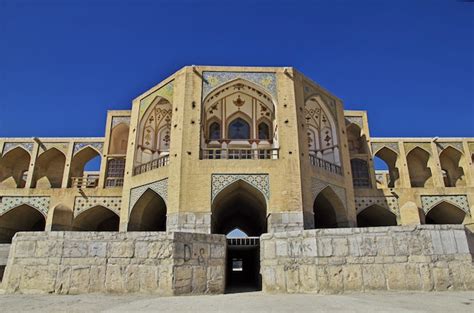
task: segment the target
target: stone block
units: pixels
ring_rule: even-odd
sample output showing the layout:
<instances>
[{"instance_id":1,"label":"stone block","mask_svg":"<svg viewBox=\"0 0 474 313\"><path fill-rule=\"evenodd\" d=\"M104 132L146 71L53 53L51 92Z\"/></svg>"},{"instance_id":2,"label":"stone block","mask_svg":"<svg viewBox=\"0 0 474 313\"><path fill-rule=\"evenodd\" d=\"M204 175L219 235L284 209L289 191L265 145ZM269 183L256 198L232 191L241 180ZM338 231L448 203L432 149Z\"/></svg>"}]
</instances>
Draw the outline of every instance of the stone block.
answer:
<instances>
[{"instance_id":1,"label":"stone block","mask_svg":"<svg viewBox=\"0 0 474 313\"><path fill-rule=\"evenodd\" d=\"M342 293L344 289L343 276L343 270L341 266L327 266L326 271L327 271L327 275L328 283L327 282L328 290L332 293Z\"/></svg>"},{"instance_id":2,"label":"stone block","mask_svg":"<svg viewBox=\"0 0 474 313\"><path fill-rule=\"evenodd\" d=\"M343 277L344 291L362 291L364 290L362 274L362 270L360 265L346 265L342 267L343 271Z\"/></svg>"},{"instance_id":3,"label":"stone block","mask_svg":"<svg viewBox=\"0 0 474 313\"><path fill-rule=\"evenodd\" d=\"M317 252L319 256L328 257L333 255L333 250L332 239L330 238L317 238Z\"/></svg>"},{"instance_id":4,"label":"stone block","mask_svg":"<svg viewBox=\"0 0 474 313\"><path fill-rule=\"evenodd\" d=\"M363 281L365 290L386 290L387 288L384 269L383 265L379 264L375 264L371 265L361 265Z\"/></svg>"},{"instance_id":5,"label":"stone block","mask_svg":"<svg viewBox=\"0 0 474 313\"><path fill-rule=\"evenodd\" d=\"M441 240L443 248L445 254L453 254L457 252L457 248L455 239L453 231L449 230L444 230L446 231L440 231Z\"/></svg>"},{"instance_id":6,"label":"stone block","mask_svg":"<svg viewBox=\"0 0 474 313\"><path fill-rule=\"evenodd\" d=\"M89 291L90 279L90 266L73 266L71 268L70 279L69 294L77 294L86 293Z\"/></svg>"},{"instance_id":7,"label":"stone block","mask_svg":"<svg viewBox=\"0 0 474 313\"><path fill-rule=\"evenodd\" d=\"M391 256L395 255L395 250L392 239L390 236L386 236L382 235L381 236L376 238L377 252L378 255L385 256Z\"/></svg>"},{"instance_id":8,"label":"stone block","mask_svg":"<svg viewBox=\"0 0 474 313\"><path fill-rule=\"evenodd\" d=\"M300 266L285 270L286 290L289 293L298 293L300 289L300 285L301 285L299 278L299 267Z\"/></svg>"},{"instance_id":9,"label":"stone block","mask_svg":"<svg viewBox=\"0 0 474 313\"><path fill-rule=\"evenodd\" d=\"M432 273L430 265L426 264L418 264L418 267L420 276L421 290L426 291L432 291L434 288L434 283L432 275Z\"/></svg>"},{"instance_id":10,"label":"stone block","mask_svg":"<svg viewBox=\"0 0 474 313\"><path fill-rule=\"evenodd\" d=\"M385 264L384 266L384 270L387 283L387 286L388 290L405 290L406 288L406 280L405 276L406 266L405 264Z\"/></svg>"},{"instance_id":11,"label":"stone block","mask_svg":"<svg viewBox=\"0 0 474 313\"><path fill-rule=\"evenodd\" d=\"M333 250L333 255L336 256L347 256L349 252L349 248L348 244L347 239L343 238L335 238L332 240Z\"/></svg>"},{"instance_id":12,"label":"stone block","mask_svg":"<svg viewBox=\"0 0 474 313\"><path fill-rule=\"evenodd\" d=\"M279 257L287 257L288 255L288 245L287 241L283 240L276 240L276 256Z\"/></svg>"},{"instance_id":13,"label":"stone block","mask_svg":"<svg viewBox=\"0 0 474 313\"><path fill-rule=\"evenodd\" d=\"M61 265L59 266L58 267L57 276L55 282L55 293L60 294L68 294L70 286L71 267L69 266L65 266Z\"/></svg>"},{"instance_id":14,"label":"stone block","mask_svg":"<svg viewBox=\"0 0 474 313\"><path fill-rule=\"evenodd\" d=\"M107 265L106 270L106 280L105 284L107 293L108 292L115 293L121 293L125 292L125 284L123 272L124 270L123 266L119 265Z\"/></svg>"},{"instance_id":15,"label":"stone block","mask_svg":"<svg viewBox=\"0 0 474 313\"><path fill-rule=\"evenodd\" d=\"M434 267L432 269L434 284L434 289L437 291L444 291L452 289L452 284L450 278L449 270L448 268L440 267Z\"/></svg>"},{"instance_id":16,"label":"stone block","mask_svg":"<svg viewBox=\"0 0 474 313\"><path fill-rule=\"evenodd\" d=\"M261 258L266 259L274 259L276 256L276 250L275 243L272 241L263 241L261 244Z\"/></svg>"},{"instance_id":17,"label":"stone block","mask_svg":"<svg viewBox=\"0 0 474 313\"><path fill-rule=\"evenodd\" d=\"M19 288L22 290L27 290L34 293L50 293L54 292L55 288L55 281L57 273L58 266L54 265L42 265L40 266L26 266L23 268L22 275Z\"/></svg>"},{"instance_id":18,"label":"stone block","mask_svg":"<svg viewBox=\"0 0 474 313\"><path fill-rule=\"evenodd\" d=\"M50 240L40 240L36 242L36 245L35 256L40 258L57 257L61 257L62 253L62 241Z\"/></svg>"},{"instance_id":19,"label":"stone block","mask_svg":"<svg viewBox=\"0 0 474 313\"><path fill-rule=\"evenodd\" d=\"M122 241L120 242L110 242L108 245L108 256L112 258L129 258L133 257L135 248L134 246L134 242L132 241Z\"/></svg>"},{"instance_id":20,"label":"stone block","mask_svg":"<svg viewBox=\"0 0 474 313\"><path fill-rule=\"evenodd\" d=\"M106 290L106 265L97 266L93 264L90 268L90 280L89 291L92 292L105 292Z\"/></svg>"},{"instance_id":21,"label":"stone block","mask_svg":"<svg viewBox=\"0 0 474 313\"><path fill-rule=\"evenodd\" d=\"M470 254L468 242L466 234L466 231L462 230L456 230L452 233L454 233L454 236L457 248L457 252L461 254Z\"/></svg>"},{"instance_id":22,"label":"stone block","mask_svg":"<svg viewBox=\"0 0 474 313\"><path fill-rule=\"evenodd\" d=\"M19 258L27 257L31 257L35 256L36 241L30 240L19 240L15 242L14 241L13 246L14 252L16 257Z\"/></svg>"},{"instance_id":23,"label":"stone block","mask_svg":"<svg viewBox=\"0 0 474 313\"><path fill-rule=\"evenodd\" d=\"M89 244L89 248L88 255L91 257L105 258L107 254L107 244L106 242L102 242L96 241L98 242L92 242Z\"/></svg>"},{"instance_id":24,"label":"stone block","mask_svg":"<svg viewBox=\"0 0 474 313\"><path fill-rule=\"evenodd\" d=\"M316 267L313 265L301 265L299 269L300 293L301 292L309 293L312 292L316 292L317 290L317 286Z\"/></svg>"},{"instance_id":25,"label":"stone block","mask_svg":"<svg viewBox=\"0 0 474 313\"><path fill-rule=\"evenodd\" d=\"M83 257L87 257L88 253L88 243L83 241L71 241L65 240L63 246L63 257L69 258L68 257L76 258Z\"/></svg>"}]
</instances>

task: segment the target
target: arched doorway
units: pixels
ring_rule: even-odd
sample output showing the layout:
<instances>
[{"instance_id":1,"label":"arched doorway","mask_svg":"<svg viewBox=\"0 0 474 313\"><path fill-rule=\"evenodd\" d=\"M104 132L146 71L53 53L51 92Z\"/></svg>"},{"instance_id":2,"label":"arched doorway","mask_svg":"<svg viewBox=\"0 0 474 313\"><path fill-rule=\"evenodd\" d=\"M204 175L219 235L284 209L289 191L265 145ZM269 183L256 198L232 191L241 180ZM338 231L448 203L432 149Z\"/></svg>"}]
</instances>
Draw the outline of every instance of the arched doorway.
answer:
<instances>
[{"instance_id":1,"label":"arched doorway","mask_svg":"<svg viewBox=\"0 0 474 313\"><path fill-rule=\"evenodd\" d=\"M54 208L51 229L53 231L69 231L72 229L73 215L73 210L65 205L59 204Z\"/></svg>"},{"instance_id":2,"label":"arched doorway","mask_svg":"<svg viewBox=\"0 0 474 313\"><path fill-rule=\"evenodd\" d=\"M432 173L430 167L429 168L430 155L427 151L419 147L416 147L408 153L407 158L407 164L409 172L411 187L431 187L433 184L432 179Z\"/></svg>"},{"instance_id":3,"label":"arched doorway","mask_svg":"<svg viewBox=\"0 0 474 313\"><path fill-rule=\"evenodd\" d=\"M327 187L319 193L316 198L313 205L313 209L315 222L315 228L335 228L347 225L347 219L344 205L337 194L333 190L331 187Z\"/></svg>"},{"instance_id":4,"label":"arched doorway","mask_svg":"<svg viewBox=\"0 0 474 313\"><path fill-rule=\"evenodd\" d=\"M425 217L425 224L462 224L465 217L466 213L455 205L445 201L443 201L432 208L428 212Z\"/></svg>"},{"instance_id":5,"label":"arched doorway","mask_svg":"<svg viewBox=\"0 0 474 313\"><path fill-rule=\"evenodd\" d=\"M267 218L266 213L267 209L266 200L263 194L254 187L243 181L239 180L226 187L217 195L212 204L211 229L212 233L229 235L227 243L226 292L231 292L257 290L261 290L260 265L259 242L259 236L267 231ZM241 237L230 236L239 233Z\"/></svg>"},{"instance_id":6,"label":"arched doorway","mask_svg":"<svg viewBox=\"0 0 474 313\"><path fill-rule=\"evenodd\" d=\"M159 195L150 189L146 190L133 207L130 215L128 227L128 231L166 231L166 220L167 208L164 199Z\"/></svg>"},{"instance_id":7,"label":"arched doorway","mask_svg":"<svg viewBox=\"0 0 474 313\"><path fill-rule=\"evenodd\" d=\"M73 229L77 231L119 231L119 216L114 212L102 206L96 206L83 212L73 219Z\"/></svg>"},{"instance_id":8,"label":"arched doorway","mask_svg":"<svg viewBox=\"0 0 474 313\"><path fill-rule=\"evenodd\" d=\"M101 156L99 152L93 148L88 146L78 152L74 155L71 162L70 173L70 178L68 184L69 187L90 188L94 188L98 186L98 182L100 167ZM92 167L92 171L88 168L88 167Z\"/></svg>"},{"instance_id":9,"label":"arched doorway","mask_svg":"<svg viewBox=\"0 0 474 313\"><path fill-rule=\"evenodd\" d=\"M366 208L360 212L357 216L357 223L358 227L367 227L388 226L397 226L397 220L396 215L391 212L385 208L377 205L373 205Z\"/></svg>"},{"instance_id":10,"label":"arched doorway","mask_svg":"<svg viewBox=\"0 0 474 313\"><path fill-rule=\"evenodd\" d=\"M30 154L24 149L20 147L16 147L8 152L0 158L0 188L25 188L26 181L30 160Z\"/></svg>"},{"instance_id":11,"label":"arched doorway","mask_svg":"<svg viewBox=\"0 0 474 313\"><path fill-rule=\"evenodd\" d=\"M49 188L61 188L63 175L64 175L65 160L66 160L64 153L55 148L51 148L43 153L37 158L35 167L34 171L34 175L32 187L48 189Z\"/></svg>"},{"instance_id":12,"label":"arched doorway","mask_svg":"<svg viewBox=\"0 0 474 313\"><path fill-rule=\"evenodd\" d=\"M8 211L0 216L0 243L11 243L11 241L16 232L23 231L44 231L45 227L45 216L40 212L36 209L28 205L24 204L17 207Z\"/></svg>"}]
</instances>

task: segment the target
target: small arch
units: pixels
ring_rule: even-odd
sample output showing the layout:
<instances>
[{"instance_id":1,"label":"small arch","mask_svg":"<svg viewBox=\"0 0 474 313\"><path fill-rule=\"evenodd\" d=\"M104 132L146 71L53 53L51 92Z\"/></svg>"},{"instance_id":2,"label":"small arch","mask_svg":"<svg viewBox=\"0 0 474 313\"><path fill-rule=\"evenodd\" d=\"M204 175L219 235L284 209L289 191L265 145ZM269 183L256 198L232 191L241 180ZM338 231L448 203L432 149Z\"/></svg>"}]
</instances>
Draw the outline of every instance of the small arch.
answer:
<instances>
[{"instance_id":1,"label":"small arch","mask_svg":"<svg viewBox=\"0 0 474 313\"><path fill-rule=\"evenodd\" d=\"M214 121L209 125L208 138L210 140L220 140L221 138L221 126L219 122L218 121Z\"/></svg>"},{"instance_id":2,"label":"small arch","mask_svg":"<svg viewBox=\"0 0 474 313\"><path fill-rule=\"evenodd\" d=\"M357 223L358 227L366 227L389 226L397 226L397 218L395 214L389 211L389 210L378 205L371 205L358 213L357 218Z\"/></svg>"},{"instance_id":3,"label":"small arch","mask_svg":"<svg viewBox=\"0 0 474 313\"><path fill-rule=\"evenodd\" d=\"M53 210L53 216L51 230L54 231L68 231L72 230L73 216L73 210L65 205L61 204L58 204Z\"/></svg>"},{"instance_id":4,"label":"small arch","mask_svg":"<svg viewBox=\"0 0 474 313\"><path fill-rule=\"evenodd\" d=\"M264 119L260 121L257 128L258 128L258 139L263 140L270 140L271 138L271 124L265 119Z\"/></svg>"},{"instance_id":5,"label":"small arch","mask_svg":"<svg viewBox=\"0 0 474 313\"><path fill-rule=\"evenodd\" d=\"M76 153L73 157L71 161L70 172L70 178L68 183L68 187L71 187L74 179L81 178L85 177L85 171L88 166L93 163L98 163L99 168L95 170L100 170L100 165L101 155L99 151L90 146L87 146ZM97 186L97 182L92 185Z\"/></svg>"},{"instance_id":6,"label":"small arch","mask_svg":"<svg viewBox=\"0 0 474 313\"><path fill-rule=\"evenodd\" d=\"M352 159L351 160L351 168L352 172L353 186L356 188L370 188L371 186L369 169L367 161L362 159L356 158Z\"/></svg>"},{"instance_id":7,"label":"small arch","mask_svg":"<svg viewBox=\"0 0 474 313\"><path fill-rule=\"evenodd\" d=\"M252 138L252 132L251 123L249 119L245 114L239 112L229 119L227 130L227 138L234 140L248 140Z\"/></svg>"},{"instance_id":8,"label":"small arch","mask_svg":"<svg viewBox=\"0 0 474 313\"><path fill-rule=\"evenodd\" d=\"M436 205L427 212L425 216L425 224L462 224L466 215L464 211L455 205L446 201L443 201Z\"/></svg>"},{"instance_id":9,"label":"small arch","mask_svg":"<svg viewBox=\"0 0 474 313\"><path fill-rule=\"evenodd\" d=\"M218 234L227 234L231 231L237 228L250 236L259 236L267 231L267 225L266 216L267 208L265 196L256 188L243 180L237 180L219 192L214 199L211 210L211 233Z\"/></svg>"},{"instance_id":10,"label":"small arch","mask_svg":"<svg viewBox=\"0 0 474 313\"><path fill-rule=\"evenodd\" d=\"M0 187L5 188L24 188L26 184L26 175L24 174L28 172L31 156L30 158L30 153L23 148L19 146L7 152L7 153L0 158Z\"/></svg>"},{"instance_id":11,"label":"small arch","mask_svg":"<svg viewBox=\"0 0 474 313\"><path fill-rule=\"evenodd\" d=\"M19 206L8 211L0 216L0 243L11 243L12 239L16 232L23 231L44 231L46 222L45 217L41 212L34 208L28 205L24 204Z\"/></svg>"},{"instance_id":12,"label":"small arch","mask_svg":"<svg viewBox=\"0 0 474 313\"><path fill-rule=\"evenodd\" d=\"M379 160L385 164L388 171L388 178L387 187L390 188L399 187L399 179L400 177L399 170L396 165L398 158L398 154L391 149L387 147L383 147L375 153L374 159Z\"/></svg>"},{"instance_id":13,"label":"small arch","mask_svg":"<svg viewBox=\"0 0 474 313\"><path fill-rule=\"evenodd\" d=\"M351 154L367 154L368 149L367 144L366 136L362 135L362 131L360 127L357 125L353 123L352 123L348 125L346 129L348 141L349 150Z\"/></svg>"},{"instance_id":14,"label":"small arch","mask_svg":"<svg viewBox=\"0 0 474 313\"><path fill-rule=\"evenodd\" d=\"M315 228L335 228L347 225L348 219L347 221L346 211L344 205L341 200L331 187L328 186L319 193L315 199L313 205L313 210L315 222Z\"/></svg>"},{"instance_id":15,"label":"small arch","mask_svg":"<svg viewBox=\"0 0 474 313\"><path fill-rule=\"evenodd\" d=\"M119 231L119 217L116 213L109 209L99 205L92 208L86 210L82 212L74 218L72 226L73 230L80 231Z\"/></svg>"},{"instance_id":16,"label":"small arch","mask_svg":"<svg viewBox=\"0 0 474 313\"><path fill-rule=\"evenodd\" d=\"M111 155L125 155L127 152L127 147L129 132L129 125L124 123L120 123L112 128L110 136L109 153Z\"/></svg>"},{"instance_id":17,"label":"small arch","mask_svg":"<svg viewBox=\"0 0 474 313\"><path fill-rule=\"evenodd\" d=\"M432 186L432 174L431 170L428 165L430 160L430 154L425 150L419 147L416 147L410 151L407 156L407 164L411 183L411 187L428 187Z\"/></svg>"},{"instance_id":18,"label":"small arch","mask_svg":"<svg viewBox=\"0 0 474 313\"><path fill-rule=\"evenodd\" d=\"M166 231L167 206L163 198L151 189L147 189L141 196L132 208L129 219L128 230L131 231Z\"/></svg>"},{"instance_id":19,"label":"small arch","mask_svg":"<svg viewBox=\"0 0 474 313\"><path fill-rule=\"evenodd\" d=\"M456 187L465 186L466 182L464 178L464 171L461 165L462 160L463 156L460 151L450 146L442 151L439 157L444 181L445 187Z\"/></svg>"},{"instance_id":20,"label":"small arch","mask_svg":"<svg viewBox=\"0 0 474 313\"><path fill-rule=\"evenodd\" d=\"M61 188L64 171L66 157L65 157L64 153L55 148L51 148L43 153L37 158L36 163L34 170L34 175L32 185L33 188Z\"/></svg>"}]
</instances>

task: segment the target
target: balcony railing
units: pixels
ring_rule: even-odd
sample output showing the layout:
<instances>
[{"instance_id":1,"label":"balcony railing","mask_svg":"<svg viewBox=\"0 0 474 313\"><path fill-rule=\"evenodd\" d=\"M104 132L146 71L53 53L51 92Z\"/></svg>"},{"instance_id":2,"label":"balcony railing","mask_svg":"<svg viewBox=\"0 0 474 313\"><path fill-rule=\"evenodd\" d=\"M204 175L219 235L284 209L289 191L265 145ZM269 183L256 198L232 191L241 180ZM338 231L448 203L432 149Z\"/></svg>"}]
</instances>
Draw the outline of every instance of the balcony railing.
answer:
<instances>
[{"instance_id":1,"label":"balcony railing","mask_svg":"<svg viewBox=\"0 0 474 313\"><path fill-rule=\"evenodd\" d=\"M149 162L135 167L133 171L133 175L138 175L157 168L165 166L169 164L169 155L165 155L153 160Z\"/></svg>"},{"instance_id":2,"label":"balcony railing","mask_svg":"<svg viewBox=\"0 0 474 313\"><path fill-rule=\"evenodd\" d=\"M207 149L201 149L201 159L231 159L235 160L250 159L279 159L279 149L246 149L212 148Z\"/></svg>"},{"instance_id":3,"label":"balcony railing","mask_svg":"<svg viewBox=\"0 0 474 313\"><path fill-rule=\"evenodd\" d=\"M98 185L99 176L93 175L89 175L91 176L79 177L72 177L71 180L71 186L74 188L96 188Z\"/></svg>"},{"instance_id":4,"label":"balcony railing","mask_svg":"<svg viewBox=\"0 0 474 313\"><path fill-rule=\"evenodd\" d=\"M107 179L106 177L105 186L106 188L117 187L123 186L124 178L122 177L108 177Z\"/></svg>"},{"instance_id":5,"label":"balcony railing","mask_svg":"<svg viewBox=\"0 0 474 313\"><path fill-rule=\"evenodd\" d=\"M342 175L344 175L343 174L341 166L339 166L328 161L310 154L309 156L310 158L310 163L314 166L318 167L335 174Z\"/></svg>"}]
</instances>

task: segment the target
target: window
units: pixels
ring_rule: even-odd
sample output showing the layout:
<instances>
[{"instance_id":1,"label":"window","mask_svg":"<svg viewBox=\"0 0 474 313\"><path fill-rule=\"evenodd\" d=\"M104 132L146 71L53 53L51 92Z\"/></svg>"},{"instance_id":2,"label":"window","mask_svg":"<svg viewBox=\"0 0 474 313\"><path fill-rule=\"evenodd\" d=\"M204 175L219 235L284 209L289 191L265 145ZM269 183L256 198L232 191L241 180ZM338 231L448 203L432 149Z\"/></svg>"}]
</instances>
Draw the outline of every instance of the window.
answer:
<instances>
[{"instance_id":1,"label":"window","mask_svg":"<svg viewBox=\"0 0 474 313\"><path fill-rule=\"evenodd\" d=\"M351 166L353 178L353 183L354 187L365 188L370 187L370 180L367 162L365 160L357 159L352 159L351 162Z\"/></svg>"},{"instance_id":2,"label":"window","mask_svg":"<svg viewBox=\"0 0 474 313\"><path fill-rule=\"evenodd\" d=\"M271 139L270 138L270 130L268 124L264 122L261 122L258 126L258 139L267 140Z\"/></svg>"},{"instance_id":3,"label":"window","mask_svg":"<svg viewBox=\"0 0 474 313\"><path fill-rule=\"evenodd\" d=\"M229 126L228 135L229 133L229 139L250 139L250 126L246 121L241 118L237 118L230 123Z\"/></svg>"},{"instance_id":4,"label":"window","mask_svg":"<svg viewBox=\"0 0 474 313\"><path fill-rule=\"evenodd\" d=\"M221 139L220 128L220 124L216 122L212 122L209 128L209 139L212 140L217 140Z\"/></svg>"}]
</instances>

